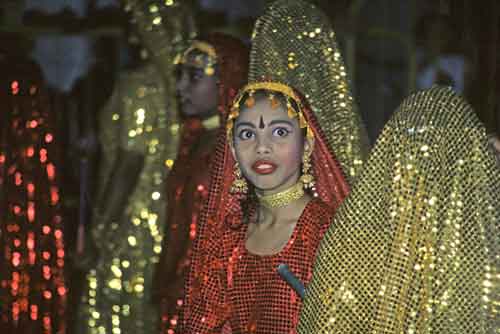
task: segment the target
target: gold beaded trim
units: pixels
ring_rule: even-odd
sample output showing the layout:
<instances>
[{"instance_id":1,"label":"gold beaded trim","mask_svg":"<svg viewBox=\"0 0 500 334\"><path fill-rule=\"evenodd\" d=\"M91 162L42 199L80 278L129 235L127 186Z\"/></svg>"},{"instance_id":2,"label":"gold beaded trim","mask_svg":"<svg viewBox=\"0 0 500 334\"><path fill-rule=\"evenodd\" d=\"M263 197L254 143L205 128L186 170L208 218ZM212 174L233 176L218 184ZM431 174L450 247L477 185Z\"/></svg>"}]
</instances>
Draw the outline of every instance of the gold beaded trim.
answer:
<instances>
[{"instance_id":1,"label":"gold beaded trim","mask_svg":"<svg viewBox=\"0 0 500 334\"><path fill-rule=\"evenodd\" d=\"M208 57L207 64L205 65L202 57L196 58L195 61L195 66L205 70L205 74L210 76L214 74L215 72L214 66L216 62L217 57L215 49L211 44L201 41L194 40L191 44L183 53L176 56L174 60L174 65L184 64L187 62L187 58L190 53L194 50L198 50L207 55Z\"/></svg>"},{"instance_id":2,"label":"gold beaded trim","mask_svg":"<svg viewBox=\"0 0 500 334\"><path fill-rule=\"evenodd\" d=\"M277 82L259 82L248 84L241 89L233 102L226 126L228 140L232 143L232 130L234 125L234 121L239 115L240 103L244 96L248 93L247 101L244 102L248 107L252 107L254 103L253 94L259 90L265 90L270 92L269 97L272 109L276 109L278 103L274 96L273 92L277 92L283 94L287 100L287 113L290 118L298 117L300 128L307 128L307 138L313 138L314 136L313 132L302 112L303 108L300 98L297 96L292 88L285 84ZM297 105L298 111L292 106L291 100Z\"/></svg>"},{"instance_id":3,"label":"gold beaded trim","mask_svg":"<svg viewBox=\"0 0 500 334\"><path fill-rule=\"evenodd\" d=\"M257 194L260 203L266 207L271 208L277 208L286 206L294 201L299 199L303 197L305 192L303 186L302 182L299 181L291 187L281 192L275 194L269 195L261 195Z\"/></svg>"}]
</instances>

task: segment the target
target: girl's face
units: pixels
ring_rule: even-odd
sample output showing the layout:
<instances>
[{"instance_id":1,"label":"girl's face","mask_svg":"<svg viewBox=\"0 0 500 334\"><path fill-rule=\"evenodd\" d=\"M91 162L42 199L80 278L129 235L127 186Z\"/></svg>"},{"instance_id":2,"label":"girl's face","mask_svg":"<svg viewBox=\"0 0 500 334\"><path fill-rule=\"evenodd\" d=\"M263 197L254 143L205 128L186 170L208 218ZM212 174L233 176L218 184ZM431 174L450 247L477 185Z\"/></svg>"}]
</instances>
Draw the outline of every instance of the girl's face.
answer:
<instances>
[{"instance_id":1,"label":"girl's face","mask_svg":"<svg viewBox=\"0 0 500 334\"><path fill-rule=\"evenodd\" d=\"M180 66L176 86L180 101L182 113L186 116L192 116L204 118L213 114L217 109L217 80L215 74L207 75L204 71L208 64L208 56L195 50L186 56L185 62Z\"/></svg>"},{"instance_id":2,"label":"girl's face","mask_svg":"<svg viewBox=\"0 0 500 334\"><path fill-rule=\"evenodd\" d=\"M297 183L301 174L301 165L304 148L312 148L312 142L306 140L296 118L290 119L283 105L272 109L269 99L263 98L258 100L253 107L242 109L234 124L233 133L233 154L238 162L243 174L259 193L266 195L276 193L287 189Z\"/></svg>"}]
</instances>

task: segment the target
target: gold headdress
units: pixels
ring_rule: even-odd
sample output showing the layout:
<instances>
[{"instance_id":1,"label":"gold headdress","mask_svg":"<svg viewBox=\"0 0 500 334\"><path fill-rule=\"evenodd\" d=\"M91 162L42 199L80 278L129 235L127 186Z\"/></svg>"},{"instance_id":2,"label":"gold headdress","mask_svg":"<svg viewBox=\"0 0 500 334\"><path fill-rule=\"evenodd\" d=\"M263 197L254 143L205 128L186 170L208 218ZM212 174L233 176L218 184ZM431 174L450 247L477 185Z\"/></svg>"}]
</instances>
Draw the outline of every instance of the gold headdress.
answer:
<instances>
[{"instance_id":1,"label":"gold headdress","mask_svg":"<svg viewBox=\"0 0 500 334\"><path fill-rule=\"evenodd\" d=\"M468 104L450 89L436 87L416 94L406 99L385 127L350 194L336 214L332 227L326 234L319 248L312 281L309 285L298 328L300 333L494 333L498 314L498 232L498 224L500 217L500 178L493 154L488 150L486 131Z\"/></svg>"},{"instance_id":2,"label":"gold headdress","mask_svg":"<svg viewBox=\"0 0 500 334\"><path fill-rule=\"evenodd\" d=\"M200 51L202 55L197 55L194 60L194 64L197 68L204 69L206 75L212 76L215 72L214 67L216 63L217 57L215 49L213 46L206 42L194 40L191 44L183 53L178 55L174 60L174 64L178 65L181 64L185 64L189 55L194 51ZM206 63L205 62L204 56L207 56Z\"/></svg>"},{"instance_id":3,"label":"gold headdress","mask_svg":"<svg viewBox=\"0 0 500 334\"><path fill-rule=\"evenodd\" d=\"M285 84L276 82L255 82L247 85L240 90L233 103L227 122L227 137L230 143L232 143L232 132L234 120L239 116L239 110L241 102L246 96L245 102L249 108L252 106L254 102L248 103L248 101L252 101L252 95L259 90L264 90L269 93L270 104L273 108L277 106L277 102L274 96L275 93L280 93L286 98L286 109L289 117L292 118L298 117L299 125L301 129L306 129L308 138L312 138L314 137L312 129L308 124L303 112L303 108L301 100L296 94L293 89Z\"/></svg>"},{"instance_id":4,"label":"gold headdress","mask_svg":"<svg viewBox=\"0 0 500 334\"><path fill-rule=\"evenodd\" d=\"M297 90L304 95L328 141L329 146L339 161L347 179L351 182L359 171L364 156L363 152L366 141L366 134L349 89L347 76L333 30L327 17L313 5L299 0L277 0L257 21L253 35L249 76L249 84L264 82L283 83Z\"/></svg>"}]
</instances>

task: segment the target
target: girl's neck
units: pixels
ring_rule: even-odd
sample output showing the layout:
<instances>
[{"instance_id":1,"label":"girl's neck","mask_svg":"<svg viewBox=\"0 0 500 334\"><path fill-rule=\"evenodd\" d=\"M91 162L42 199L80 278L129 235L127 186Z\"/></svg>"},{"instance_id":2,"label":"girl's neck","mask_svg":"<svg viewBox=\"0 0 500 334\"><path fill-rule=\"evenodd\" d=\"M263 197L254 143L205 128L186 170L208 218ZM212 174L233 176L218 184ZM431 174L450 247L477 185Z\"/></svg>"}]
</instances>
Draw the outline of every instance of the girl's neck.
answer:
<instances>
[{"instance_id":1,"label":"girl's neck","mask_svg":"<svg viewBox=\"0 0 500 334\"><path fill-rule=\"evenodd\" d=\"M258 222L274 222L278 223L282 221L289 221L299 217L307 204L311 200L311 196L305 193L303 189L303 185L299 182L298 183L283 191L270 195L257 194L258 204L259 202L258 215Z\"/></svg>"}]
</instances>

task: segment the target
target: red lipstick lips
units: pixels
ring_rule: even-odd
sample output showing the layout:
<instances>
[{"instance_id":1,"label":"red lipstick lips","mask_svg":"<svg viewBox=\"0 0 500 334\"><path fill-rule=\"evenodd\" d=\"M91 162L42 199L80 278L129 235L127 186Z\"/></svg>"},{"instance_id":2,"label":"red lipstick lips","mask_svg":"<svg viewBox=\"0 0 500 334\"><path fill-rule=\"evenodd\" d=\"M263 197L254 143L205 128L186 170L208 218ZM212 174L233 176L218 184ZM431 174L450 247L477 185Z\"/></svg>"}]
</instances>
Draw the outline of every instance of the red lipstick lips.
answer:
<instances>
[{"instance_id":1,"label":"red lipstick lips","mask_svg":"<svg viewBox=\"0 0 500 334\"><path fill-rule=\"evenodd\" d=\"M259 174L264 175L270 174L274 172L276 170L277 166L273 163L269 161L263 160L258 160L251 166L252 170Z\"/></svg>"}]
</instances>

